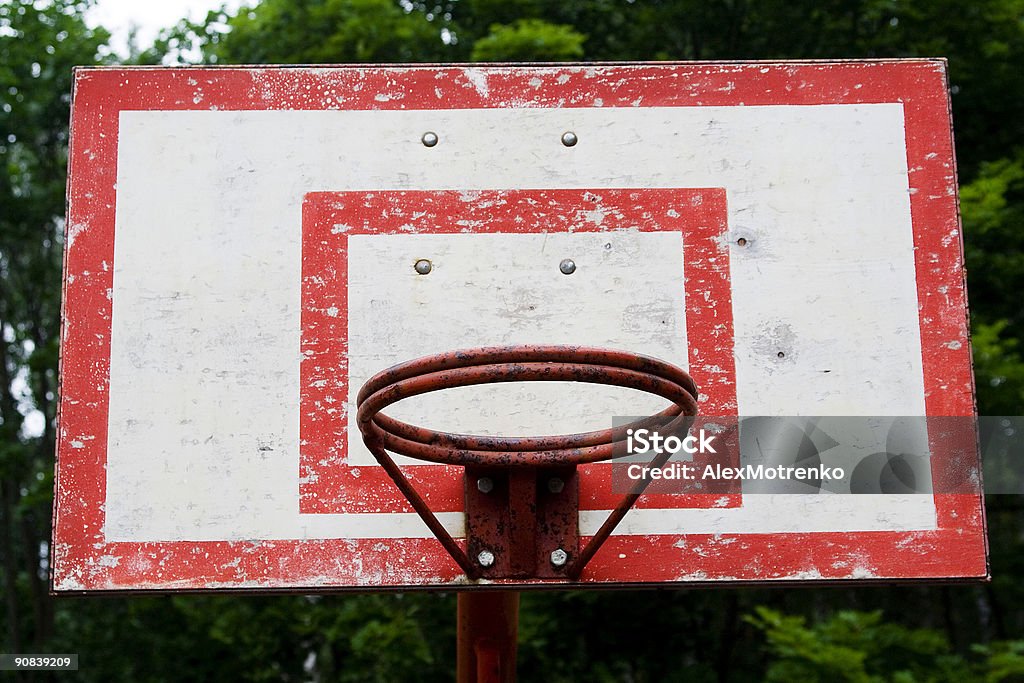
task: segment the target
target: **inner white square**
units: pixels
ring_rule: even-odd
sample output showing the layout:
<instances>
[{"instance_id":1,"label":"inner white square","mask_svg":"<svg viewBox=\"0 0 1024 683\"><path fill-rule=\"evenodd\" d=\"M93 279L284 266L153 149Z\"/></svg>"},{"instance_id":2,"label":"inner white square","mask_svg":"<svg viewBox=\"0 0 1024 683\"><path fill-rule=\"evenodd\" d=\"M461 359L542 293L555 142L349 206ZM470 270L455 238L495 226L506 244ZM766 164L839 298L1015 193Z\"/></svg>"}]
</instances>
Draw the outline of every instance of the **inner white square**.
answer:
<instances>
[{"instance_id":1,"label":"inner white square","mask_svg":"<svg viewBox=\"0 0 1024 683\"><path fill-rule=\"evenodd\" d=\"M349 237L348 264L349 404L349 464L379 466L358 437L355 397L365 380L386 367L425 355L473 347L514 344L572 344L624 350L659 357L686 369L687 349L683 282L683 246L681 233L626 231L546 234L441 234L361 235ZM534 382L469 387L410 398L386 410L387 414L414 424L463 433L533 435L569 433L608 428L614 415L653 414L667 405L665 400L645 393L600 385ZM430 260L432 270L426 275L417 274L413 264L422 259ZM576 269L565 275L559 265L568 258ZM405 464L422 462L403 458Z\"/></svg>"}]
</instances>

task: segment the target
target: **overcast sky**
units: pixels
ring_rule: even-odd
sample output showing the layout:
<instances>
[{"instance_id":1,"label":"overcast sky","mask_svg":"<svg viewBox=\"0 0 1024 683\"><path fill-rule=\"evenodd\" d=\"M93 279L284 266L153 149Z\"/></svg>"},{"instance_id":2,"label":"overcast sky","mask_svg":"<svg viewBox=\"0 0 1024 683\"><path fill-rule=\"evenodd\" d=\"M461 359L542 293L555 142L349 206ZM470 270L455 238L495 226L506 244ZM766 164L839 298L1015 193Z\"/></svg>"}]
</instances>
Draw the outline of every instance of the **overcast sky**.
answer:
<instances>
[{"instance_id":1,"label":"overcast sky","mask_svg":"<svg viewBox=\"0 0 1024 683\"><path fill-rule=\"evenodd\" d=\"M185 17L195 20L201 19L210 10L217 9L225 3L231 11L243 3L239 0L124 0L97 0L86 16L86 22L93 27L101 25L112 33L112 47L119 54L125 57L128 33L133 25L138 27L137 38L141 47L149 47L160 29L172 26Z\"/></svg>"}]
</instances>

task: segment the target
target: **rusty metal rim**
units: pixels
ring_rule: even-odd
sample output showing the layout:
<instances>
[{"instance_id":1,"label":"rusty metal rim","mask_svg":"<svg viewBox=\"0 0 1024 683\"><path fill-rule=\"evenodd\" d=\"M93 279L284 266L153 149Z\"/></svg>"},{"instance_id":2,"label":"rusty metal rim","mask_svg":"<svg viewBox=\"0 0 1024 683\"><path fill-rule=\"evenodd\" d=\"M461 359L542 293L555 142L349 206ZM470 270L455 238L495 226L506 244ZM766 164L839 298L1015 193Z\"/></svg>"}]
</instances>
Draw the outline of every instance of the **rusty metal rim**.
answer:
<instances>
[{"instance_id":1,"label":"rusty metal rim","mask_svg":"<svg viewBox=\"0 0 1024 683\"><path fill-rule=\"evenodd\" d=\"M626 430L670 418L680 419L697 414L696 387L684 371L657 359L586 347L497 347L429 356L387 369L370 379L359 393L357 422L365 440L370 439L393 452L426 461L453 465L546 466L590 463L610 459L615 445L625 438ZM673 405L658 414L617 428L567 435L532 437L481 436L450 433L407 424L381 413L384 408L405 398L444 389L490 383L521 381L571 381L619 386L654 393L672 401ZM547 357L555 360L541 363L535 359ZM581 359L570 363L562 360L575 357Z\"/></svg>"},{"instance_id":2,"label":"rusty metal rim","mask_svg":"<svg viewBox=\"0 0 1024 683\"><path fill-rule=\"evenodd\" d=\"M692 396L697 397L697 388L691 377L683 370L657 358L615 350L575 345L508 345L458 350L426 356L392 366L375 375L363 385L357 397L357 403L362 403L366 397L388 384L417 375L449 369L494 363L561 362L591 365L605 365L644 372L651 372L682 385Z\"/></svg>"},{"instance_id":3,"label":"rusty metal rim","mask_svg":"<svg viewBox=\"0 0 1024 683\"><path fill-rule=\"evenodd\" d=\"M427 430L409 424L390 417L382 413L378 413L374 420L383 430L403 439L419 443L431 443L430 439L425 439L425 434L429 434L435 443L462 449L474 450L497 451L501 447L508 447L515 451L537 451L557 449L561 447L581 447L599 445L606 442L610 432L612 441L619 442L625 439L627 429L638 429L644 427L655 427L666 428L668 420L683 414L681 408L674 404L656 415L608 430L602 430L576 434L555 436L513 437L496 437L461 434ZM501 439L501 444L496 444L496 439Z\"/></svg>"}]
</instances>

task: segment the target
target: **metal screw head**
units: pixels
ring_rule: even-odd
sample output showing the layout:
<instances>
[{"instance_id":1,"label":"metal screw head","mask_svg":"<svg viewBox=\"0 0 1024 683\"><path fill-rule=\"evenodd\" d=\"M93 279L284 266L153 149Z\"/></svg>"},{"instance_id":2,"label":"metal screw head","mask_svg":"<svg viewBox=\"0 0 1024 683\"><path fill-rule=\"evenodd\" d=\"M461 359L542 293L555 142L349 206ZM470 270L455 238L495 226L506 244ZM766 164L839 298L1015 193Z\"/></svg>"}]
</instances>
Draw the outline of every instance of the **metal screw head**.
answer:
<instances>
[{"instance_id":1,"label":"metal screw head","mask_svg":"<svg viewBox=\"0 0 1024 683\"><path fill-rule=\"evenodd\" d=\"M560 548L551 552L550 558L552 565L559 567L564 566L568 560L568 556L566 552Z\"/></svg>"},{"instance_id":2,"label":"metal screw head","mask_svg":"<svg viewBox=\"0 0 1024 683\"><path fill-rule=\"evenodd\" d=\"M493 480L489 477L481 477L477 479L476 485L479 491L486 494L491 492L494 488L494 484Z\"/></svg>"},{"instance_id":3,"label":"metal screw head","mask_svg":"<svg viewBox=\"0 0 1024 683\"><path fill-rule=\"evenodd\" d=\"M570 259L564 259L559 263L559 268L562 273L566 275L569 275L575 272L576 269L576 265L574 261Z\"/></svg>"},{"instance_id":4,"label":"metal screw head","mask_svg":"<svg viewBox=\"0 0 1024 683\"><path fill-rule=\"evenodd\" d=\"M564 481L560 478L556 477L552 477L547 481L548 490L552 493L557 494L562 492L565 486Z\"/></svg>"},{"instance_id":5,"label":"metal screw head","mask_svg":"<svg viewBox=\"0 0 1024 683\"><path fill-rule=\"evenodd\" d=\"M424 133L421 139L423 145L428 148L433 147L438 143L439 139L436 133L427 131L429 132Z\"/></svg>"},{"instance_id":6,"label":"metal screw head","mask_svg":"<svg viewBox=\"0 0 1024 683\"><path fill-rule=\"evenodd\" d=\"M479 565L483 567L489 567L493 565L495 560L495 556L491 551L487 550L483 550L478 553L477 560Z\"/></svg>"},{"instance_id":7,"label":"metal screw head","mask_svg":"<svg viewBox=\"0 0 1024 683\"><path fill-rule=\"evenodd\" d=\"M415 270L418 274L425 275L430 273L432 269L432 264L430 260L424 259L420 259L416 261L414 266Z\"/></svg>"},{"instance_id":8,"label":"metal screw head","mask_svg":"<svg viewBox=\"0 0 1024 683\"><path fill-rule=\"evenodd\" d=\"M571 147L577 145L578 139L575 133L570 131L566 131L561 137L562 144L567 147Z\"/></svg>"}]
</instances>

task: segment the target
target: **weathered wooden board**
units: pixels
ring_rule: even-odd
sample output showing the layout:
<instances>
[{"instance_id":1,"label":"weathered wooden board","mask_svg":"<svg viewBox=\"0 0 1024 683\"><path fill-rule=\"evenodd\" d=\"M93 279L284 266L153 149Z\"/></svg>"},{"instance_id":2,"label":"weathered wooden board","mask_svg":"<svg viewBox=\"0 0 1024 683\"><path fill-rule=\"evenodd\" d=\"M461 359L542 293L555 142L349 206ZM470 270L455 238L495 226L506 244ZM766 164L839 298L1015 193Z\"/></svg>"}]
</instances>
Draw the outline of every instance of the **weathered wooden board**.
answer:
<instances>
[{"instance_id":1,"label":"weathered wooden board","mask_svg":"<svg viewBox=\"0 0 1024 683\"><path fill-rule=\"evenodd\" d=\"M972 415L973 395L954 166L944 62L921 61L524 67L83 69L77 73L73 109L53 574L55 590L259 588L318 589L442 586L463 582L462 574L354 436L354 394L368 376L398 361L457 348L506 343L579 343L647 353L688 368L701 388L705 415ZM581 577L589 585L756 581L982 577L987 573L981 497L941 493L904 495L822 495L650 496L632 512ZM594 387L529 385L455 391L401 404L408 420L454 430L552 433L607 426L613 415L646 413L649 399ZM451 532L463 533L459 470L404 461ZM580 532L592 535L613 505L608 465L592 465L581 474ZM932 472L950 466L940 445L932 442ZM413 269L420 258L432 262L429 277ZM567 257L578 266L568 277L558 267Z\"/></svg>"}]
</instances>

